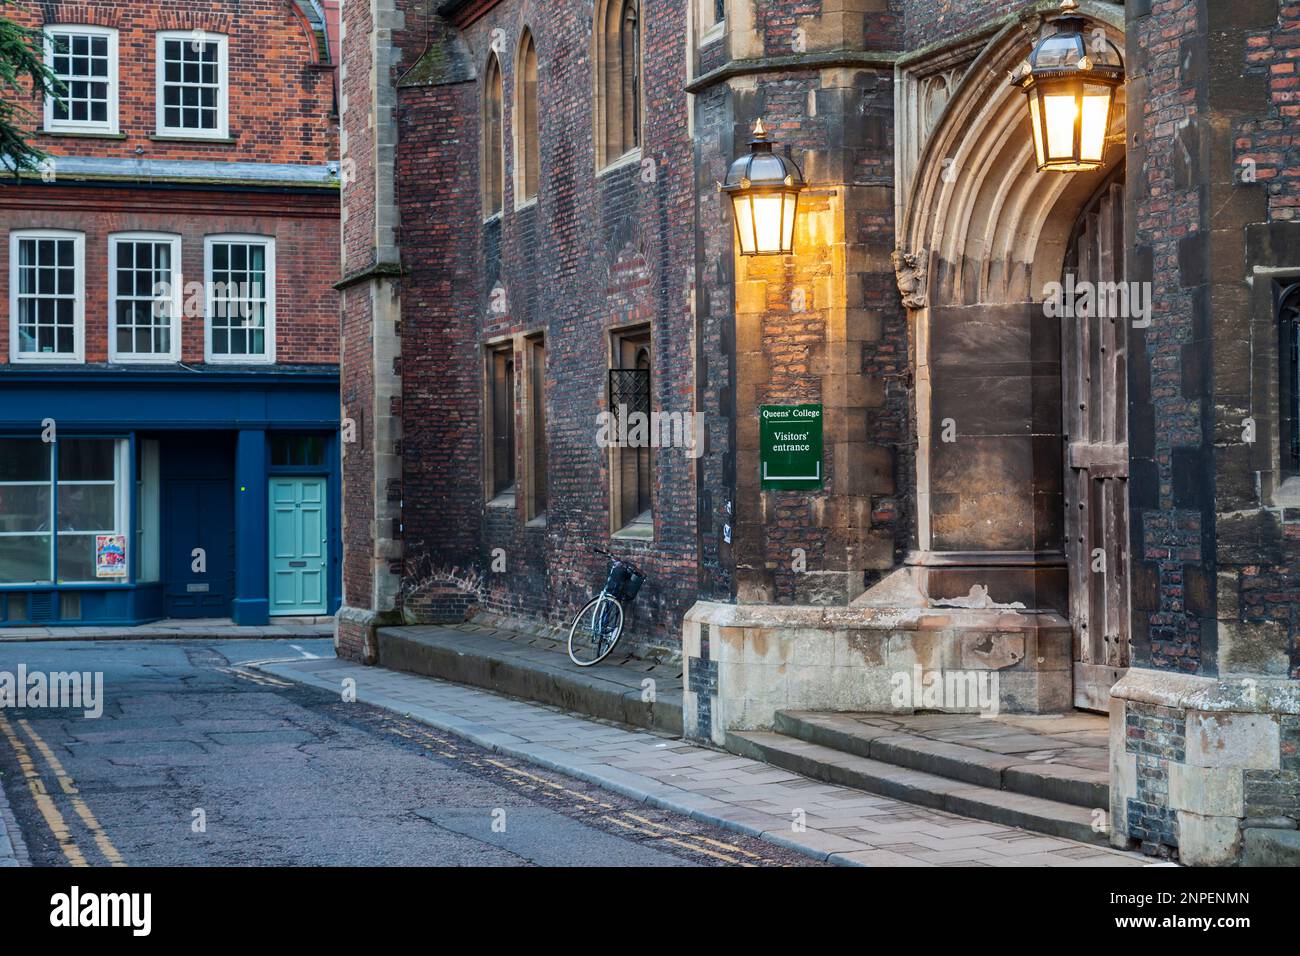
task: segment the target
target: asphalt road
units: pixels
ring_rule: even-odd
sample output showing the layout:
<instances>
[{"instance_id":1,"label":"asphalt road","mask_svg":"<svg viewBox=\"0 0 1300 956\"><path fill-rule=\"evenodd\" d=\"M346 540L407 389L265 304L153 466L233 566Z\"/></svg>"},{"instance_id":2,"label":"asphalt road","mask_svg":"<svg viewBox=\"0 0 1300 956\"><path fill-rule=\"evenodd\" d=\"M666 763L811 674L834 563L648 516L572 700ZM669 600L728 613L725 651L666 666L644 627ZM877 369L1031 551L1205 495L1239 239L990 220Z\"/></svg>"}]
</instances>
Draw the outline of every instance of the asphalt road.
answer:
<instances>
[{"instance_id":1,"label":"asphalt road","mask_svg":"<svg viewBox=\"0 0 1300 956\"><path fill-rule=\"evenodd\" d=\"M502 757L395 714L271 677L241 665L254 661L333 655L329 641L110 642L0 643L0 673L73 671L103 674L103 715L88 718L80 708L0 708L0 777L34 865L439 865L443 866L598 865L648 866L807 865L808 859L756 839L713 828L513 758Z\"/></svg>"}]
</instances>

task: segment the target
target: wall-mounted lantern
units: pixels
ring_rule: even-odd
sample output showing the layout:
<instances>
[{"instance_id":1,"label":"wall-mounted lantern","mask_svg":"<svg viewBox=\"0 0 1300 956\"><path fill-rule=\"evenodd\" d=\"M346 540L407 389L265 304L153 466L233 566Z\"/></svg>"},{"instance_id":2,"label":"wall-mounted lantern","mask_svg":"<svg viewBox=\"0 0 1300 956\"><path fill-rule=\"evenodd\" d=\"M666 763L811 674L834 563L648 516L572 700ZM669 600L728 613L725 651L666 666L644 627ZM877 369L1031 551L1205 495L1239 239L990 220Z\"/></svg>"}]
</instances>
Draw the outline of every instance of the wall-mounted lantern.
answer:
<instances>
[{"instance_id":1,"label":"wall-mounted lantern","mask_svg":"<svg viewBox=\"0 0 1300 956\"><path fill-rule=\"evenodd\" d=\"M1026 60L1011 75L1011 83L1026 93L1038 169L1071 172L1094 170L1102 165L1116 90L1124 81L1124 66L1120 51L1097 26L1089 34L1089 21L1077 14L1078 0L1063 0L1060 13L1052 22L1056 32L1039 40Z\"/></svg>"},{"instance_id":2,"label":"wall-mounted lantern","mask_svg":"<svg viewBox=\"0 0 1300 956\"><path fill-rule=\"evenodd\" d=\"M731 197L738 238L742 255L783 255L792 253L795 218L799 192L805 185L802 174L797 165L782 155L773 152L772 144L760 118L755 125L749 153L736 159L732 164L720 189Z\"/></svg>"}]
</instances>

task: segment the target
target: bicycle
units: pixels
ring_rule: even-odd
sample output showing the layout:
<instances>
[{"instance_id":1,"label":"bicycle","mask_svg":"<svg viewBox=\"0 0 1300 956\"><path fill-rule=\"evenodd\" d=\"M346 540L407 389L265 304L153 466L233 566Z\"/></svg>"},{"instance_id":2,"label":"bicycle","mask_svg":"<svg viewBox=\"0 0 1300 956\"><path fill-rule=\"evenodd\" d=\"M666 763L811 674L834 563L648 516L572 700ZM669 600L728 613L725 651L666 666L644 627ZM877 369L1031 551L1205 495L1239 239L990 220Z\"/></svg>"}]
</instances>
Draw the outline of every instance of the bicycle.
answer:
<instances>
[{"instance_id":1,"label":"bicycle","mask_svg":"<svg viewBox=\"0 0 1300 956\"><path fill-rule=\"evenodd\" d=\"M623 630L625 614L624 606L633 602L646 578L645 574L633 564L594 546L591 552L605 555L610 563L605 584L601 592L580 610L571 624L568 642L568 653L572 661L580 667L592 666L607 657L617 643Z\"/></svg>"}]
</instances>

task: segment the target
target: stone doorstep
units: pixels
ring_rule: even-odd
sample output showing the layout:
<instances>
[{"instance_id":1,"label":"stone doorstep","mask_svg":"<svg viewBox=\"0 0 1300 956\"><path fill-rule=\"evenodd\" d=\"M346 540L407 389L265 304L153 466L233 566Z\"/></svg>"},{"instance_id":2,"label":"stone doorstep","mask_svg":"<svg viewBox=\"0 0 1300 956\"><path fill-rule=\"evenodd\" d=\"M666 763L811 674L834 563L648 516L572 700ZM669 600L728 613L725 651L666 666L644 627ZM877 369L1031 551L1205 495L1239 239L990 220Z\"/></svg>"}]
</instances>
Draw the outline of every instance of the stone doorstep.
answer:
<instances>
[{"instance_id":1,"label":"stone doorstep","mask_svg":"<svg viewBox=\"0 0 1300 956\"><path fill-rule=\"evenodd\" d=\"M979 786L963 781L848 753L778 733L759 732L727 733L727 748L735 753L832 784L852 787L937 810L1100 846L1108 846L1107 835L1093 829L1093 810L1034 796Z\"/></svg>"},{"instance_id":2,"label":"stone doorstep","mask_svg":"<svg viewBox=\"0 0 1300 956\"><path fill-rule=\"evenodd\" d=\"M979 786L1087 809L1109 809L1109 777L1103 772L1066 763L1035 761L908 732L905 727L864 724L848 715L804 712L778 712L774 729L781 734L844 753ZM1050 749L1051 738L1043 734L1043 749ZM969 717L970 721L990 725L985 718Z\"/></svg>"},{"instance_id":3,"label":"stone doorstep","mask_svg":"<svg viewBox=\"0 0 1300 956\"><path fill-rule=\"evenodd\" d=\"M378 635L379 665L387 668L445 680L570 710L584 715L680 736L683 732L681 668L626 656L612 663L609 659L589 668L578 668L568 657L565 648L546 638L503 631L438 625L418 625L379 628ZM645 680L654 680L655 701L642 701Z\"/></svg>"}]
</instances>

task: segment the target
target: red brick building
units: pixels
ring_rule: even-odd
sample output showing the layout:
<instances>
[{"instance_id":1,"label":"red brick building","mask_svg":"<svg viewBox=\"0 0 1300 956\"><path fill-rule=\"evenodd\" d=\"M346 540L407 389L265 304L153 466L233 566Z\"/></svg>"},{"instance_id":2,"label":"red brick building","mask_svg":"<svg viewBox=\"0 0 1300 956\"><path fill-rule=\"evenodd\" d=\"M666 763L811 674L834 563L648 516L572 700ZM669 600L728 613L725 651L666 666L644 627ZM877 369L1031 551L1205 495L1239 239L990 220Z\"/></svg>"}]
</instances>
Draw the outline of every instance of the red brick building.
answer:
<instances>
[{"instance_id":1,"label":"red brick building","mask_svg":"<svg viewBox=\"0 0 1300 956\"><path fill-rule=\"evenodd\" d=\"M9 7L23 24L44 31L46 61L64 86L64 95L31 100L30 142L49 154L40 170L10 176L0 189L0 430L10 465L0 476L0 498L8 507L0 542L0 624L134 622L174 616L227 617L253 624L272 614L329 614L339 604L338 353L338 136L336 72L337 7L308 0L264 0L251 4L35 3ZM74 507L79 482L101 482L103 500ZM101 567L103 548L125 547L123 569ZM280 516L285 538L266 530ZM38 500L20 488L46 485Z\"/></svg>"},{"instance_id":2,"label":"red brick building","mask_svg":"<svg viewBox=\"0 0 1300 956\"><path fill-rule=\"evenodd\" d=\"M374 661L378 625L491 613L562 626L601 580L592 544L629 556L649 572L630 637L683 655L687 731L725 746L728 731L770 727L778 709L890 711L893 678L919 670L996 676L1003 710L1111 714L1110 838L1203 864L1295 852L1300 670L1295 491L1300 450L1300 262L1297 103L1300 6L1287 0L1080 2L629 0L538 5L521 0L450 0L436 6L377 0L344 9L344 212L344 409L365 427L345 466L345 603L339 629L340 652ZM1091 161L1054 170L1032 138L1029 101L1009 80L1055 35L1077 37L1088 53L1056 65L1078 76L1109 64L1123 80ZM791 256L742 257L727 197L716 190L759 117L804 176ZM820 405L825 428L817 488L791 492L764 484L760 406ZM701 445L606 448L596 423L619 406L703 416ZM1073 312L1080 285L1124 295L1121 311Z\"/></svg>"}]
</instances>

